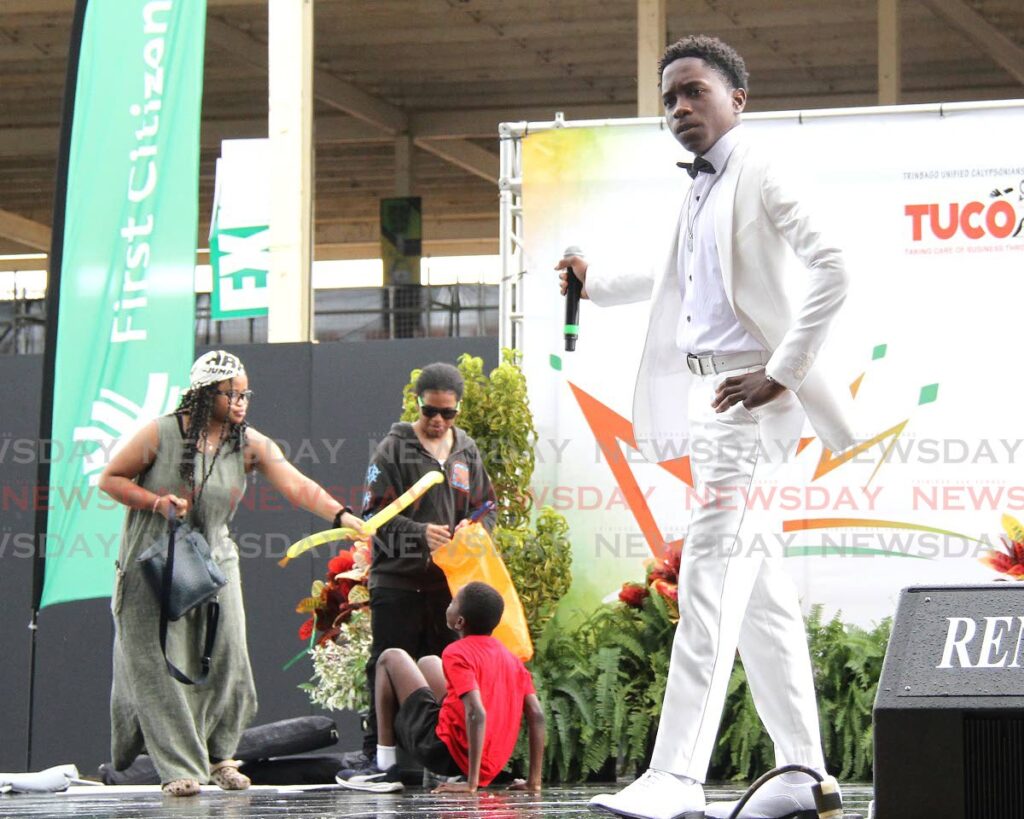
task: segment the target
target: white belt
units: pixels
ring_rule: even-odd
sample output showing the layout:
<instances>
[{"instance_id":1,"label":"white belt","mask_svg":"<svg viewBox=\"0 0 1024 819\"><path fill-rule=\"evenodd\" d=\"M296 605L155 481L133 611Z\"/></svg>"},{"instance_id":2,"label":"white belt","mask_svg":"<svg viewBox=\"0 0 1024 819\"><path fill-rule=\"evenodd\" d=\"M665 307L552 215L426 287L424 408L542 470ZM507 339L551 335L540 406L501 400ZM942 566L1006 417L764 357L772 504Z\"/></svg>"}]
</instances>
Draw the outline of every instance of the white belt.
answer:
<instances>
[{"instance_id":1,"label":"white belt","mask_svg":"<svg viewBox=\"0 0 1024 819\"><path fill-rule=\"evenodd\" d=\"M764 365L769 361L770 355L769 351L749 351L722 355L706 354L697 355L687 354L686 359L689 370L696 375L704 375L717 374L728 371Z\"/></svg>"}]
</instances>

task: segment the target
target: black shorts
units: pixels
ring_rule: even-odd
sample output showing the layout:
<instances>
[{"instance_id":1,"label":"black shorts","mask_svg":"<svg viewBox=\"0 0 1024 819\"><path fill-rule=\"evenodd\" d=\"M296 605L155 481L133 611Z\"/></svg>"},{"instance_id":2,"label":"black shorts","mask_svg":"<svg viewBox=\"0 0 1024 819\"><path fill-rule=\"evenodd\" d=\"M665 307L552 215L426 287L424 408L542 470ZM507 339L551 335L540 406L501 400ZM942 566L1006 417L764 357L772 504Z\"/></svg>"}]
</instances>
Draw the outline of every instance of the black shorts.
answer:
<instances>
[{"instance_id":1,"label":"black shorts","mask_svg":"<svg viewBox=\"0 0 1024 819\"><path fill-rule=\"evenodd\" d=\"M436 731L441 706L429 687L423 687L413 692L400 706L395 718L394 729L398 744L415 758L417 762L435 774L442 776L456 776L464 773L457 765L444 742L437 736Z\"/></svg>"}]
</instances>

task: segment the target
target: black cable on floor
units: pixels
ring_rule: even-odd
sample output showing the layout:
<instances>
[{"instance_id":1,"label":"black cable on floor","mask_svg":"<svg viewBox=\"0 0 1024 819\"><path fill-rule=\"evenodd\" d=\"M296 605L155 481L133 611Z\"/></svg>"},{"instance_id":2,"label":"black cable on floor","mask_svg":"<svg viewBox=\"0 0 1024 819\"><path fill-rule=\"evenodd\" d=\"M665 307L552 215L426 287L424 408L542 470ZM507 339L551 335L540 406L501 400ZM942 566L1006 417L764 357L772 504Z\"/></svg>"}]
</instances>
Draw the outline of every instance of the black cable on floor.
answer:
<instances>
[{"instance_id":1,"label":"black cable on floor","mask_svg":"<svg viewBox=\"0 0 1024 819\"><path fill-rule=\"evenodd\" d=\"M816 808L820 819L842 819L843 813L841 796L834 779L826 777L809 767L797 764L789 764L774 769L766 773L753 782L737 803L728 819L737 819L743 809L759 788L775 777L788 773L804 773L816 781L813 787Z\"/></svg>"}]
</instances>

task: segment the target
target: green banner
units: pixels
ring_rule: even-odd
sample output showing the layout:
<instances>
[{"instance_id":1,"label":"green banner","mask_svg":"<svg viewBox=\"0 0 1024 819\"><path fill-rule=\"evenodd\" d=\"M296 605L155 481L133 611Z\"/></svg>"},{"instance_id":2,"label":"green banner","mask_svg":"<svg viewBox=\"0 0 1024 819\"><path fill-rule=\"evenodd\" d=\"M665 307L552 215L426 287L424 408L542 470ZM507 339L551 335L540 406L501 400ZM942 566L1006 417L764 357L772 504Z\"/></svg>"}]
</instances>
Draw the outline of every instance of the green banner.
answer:
<instances>
[{"instance_id":1,"label":"green banner","mask_svg":"<svg viewBox=\"0 0 1024 819\"><path fill-rule=\"evenodd\" d=\"M97 480L118 440L175 405L193 356L194 322L194 273L198 215L198 155L206 0L91 0L86 11L71 133L56 352L50 488L41 499L48 507L43 605L110 595L124 510L99 491Z\"/></svg>"}]
</instances>

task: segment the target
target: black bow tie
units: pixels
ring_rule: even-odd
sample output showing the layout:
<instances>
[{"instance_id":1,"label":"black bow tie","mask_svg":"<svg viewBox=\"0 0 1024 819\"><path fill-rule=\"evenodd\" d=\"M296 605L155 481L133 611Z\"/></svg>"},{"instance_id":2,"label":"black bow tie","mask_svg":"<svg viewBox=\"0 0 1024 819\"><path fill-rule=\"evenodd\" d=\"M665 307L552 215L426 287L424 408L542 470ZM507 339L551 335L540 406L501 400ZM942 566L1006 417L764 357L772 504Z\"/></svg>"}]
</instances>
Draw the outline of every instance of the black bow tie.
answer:
<instances>
[{"instance_id":1,"label":"black bow tie","mask_svg":"<svg viewBox=\"0 0 1024 819\"><path fill-rule=\"evenodd\" d=\"M716 173L715 167L707 160L703 157L697 156L692 163L682 162L676 162L677 166L686 170L691 179L696 179L697 175L702 172L712 174Z\"/></svg>"}]
</instances>

